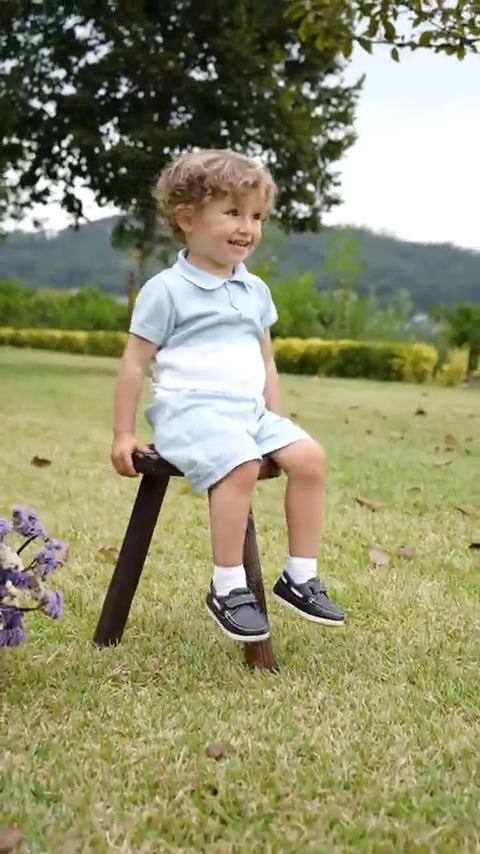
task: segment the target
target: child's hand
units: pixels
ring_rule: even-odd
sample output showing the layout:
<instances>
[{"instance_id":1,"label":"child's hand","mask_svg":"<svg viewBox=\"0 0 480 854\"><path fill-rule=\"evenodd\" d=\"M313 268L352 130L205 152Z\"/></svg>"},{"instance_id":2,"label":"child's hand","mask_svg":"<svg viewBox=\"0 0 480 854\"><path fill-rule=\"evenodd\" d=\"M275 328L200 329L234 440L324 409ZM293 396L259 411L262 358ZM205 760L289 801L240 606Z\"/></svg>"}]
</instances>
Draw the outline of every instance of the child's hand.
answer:
<instances>
[{"instance_id":1,"label":"child's hand","mask_svg":"<svg viewBox=\"0 0 480 854\"><path fill-rule=\"evenodd\" d=\"M135 451L145 454L151 454L151 449L146 445L138 441L133 434L127 434L113 438L111 453L111 461L114 468L119 475L129 477L136 477L138 474L133 466L132 455Z\"/></svg>"}]
</instances>

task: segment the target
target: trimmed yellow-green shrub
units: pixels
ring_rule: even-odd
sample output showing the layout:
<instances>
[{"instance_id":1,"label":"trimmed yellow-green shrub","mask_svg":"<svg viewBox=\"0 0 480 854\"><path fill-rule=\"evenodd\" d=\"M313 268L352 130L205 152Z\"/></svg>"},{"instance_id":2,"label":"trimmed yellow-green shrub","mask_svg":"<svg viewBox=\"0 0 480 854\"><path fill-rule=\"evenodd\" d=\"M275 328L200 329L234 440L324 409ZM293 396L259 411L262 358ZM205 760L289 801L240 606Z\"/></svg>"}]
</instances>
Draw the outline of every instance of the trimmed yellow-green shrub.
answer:
<instances>
[{"instance_id":1,"label":"trimmed yellow-green shrub","mask_svg":"<svg viewBox=\"0 0 480 854\"><path fill-rule=\"evenodd\" d=\"M422 383L432 378L438 359L438 352L435 347L421 343L416 343L407 345L400 346L401 354L399 357L400 363L401 379L410 382Z\"/></svg>"},{"instance_id":2,"label":"trimmed yellow-green shrub","mask_svg":"<svg viewBox=\"0 0 480 854\"><path fill-rule=\"evenodd\" d=\"M127 338L127 334L123 332L93 332L37 329L22 329L0 328L0 345L23 348L29 348L90 355L117 357L121 357Z\"/></svg>"},{"instance_id":3,"label":"trimmed yellow-green shrub","mask_svg":"<svg viewBox=\"0 0 480 854\"><path fill-rule=\"evenodd\" d=\"M275 339L273 343L274 354L279 372L286 373L362 378L390 381L407 381L424 382L432 377L438 357L435 347L423 344L403 344L383 342L363 342L344 340L334 341L318 339L290 339Z\"/></svg>"},{"instance_id":4,"label":"trimmed yellow-green shrub","mask_svg":"<svg viewBox=\"0 0 480 854\"><path fill-rule=\"evenodd\" d=\"M448 354L448 358L442 366L436 377L437 381L442 385L446 387L456 387L462 383L466 378L468 365L468 350L454 349Z\"/></svg>"},{"instance_id":5,"label":"trimmed yellow-green shrub","mask_svg":"<svg viewBox=\"0 0 480 854\"><path fill-rule=\"evenodd\" d=\"M383 342L363 342L344 340L334 341L318 339L289 339L274 339L273 348L278 370L282 373L333 376L351 378L366 378L375 380L424 382L432 377L438 357L435 347L423 344L403 344ZM25 347L102 356L121 357L127 338L126 332L89 332L35 329L0 329L0 346Z\"/></svg>"}]
</instances>

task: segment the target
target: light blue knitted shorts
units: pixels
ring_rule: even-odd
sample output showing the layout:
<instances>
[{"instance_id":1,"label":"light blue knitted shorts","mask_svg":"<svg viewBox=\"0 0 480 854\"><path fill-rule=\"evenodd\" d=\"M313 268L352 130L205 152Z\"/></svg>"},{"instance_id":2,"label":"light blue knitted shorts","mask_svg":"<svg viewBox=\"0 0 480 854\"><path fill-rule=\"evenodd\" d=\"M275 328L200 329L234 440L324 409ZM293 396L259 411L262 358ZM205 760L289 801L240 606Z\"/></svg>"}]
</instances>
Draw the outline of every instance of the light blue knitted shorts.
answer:
<instances>
[{"instance_id":1,"label":"light blue knitted shorts","mask_svg":"<svg viewBox=\"0 0 480 854\"><path fill-rule=\"evenodd\" d=\"M155 448L161 456L181 471L194 492L206 490L218 482L236 467L248 461L259 460L264 456L300 440L311 440L309 434L286 418L276 415L254 400L207 392L180 391L156 400L146 409L146 418L154 433Z\"/></svg>"}]
</instances>

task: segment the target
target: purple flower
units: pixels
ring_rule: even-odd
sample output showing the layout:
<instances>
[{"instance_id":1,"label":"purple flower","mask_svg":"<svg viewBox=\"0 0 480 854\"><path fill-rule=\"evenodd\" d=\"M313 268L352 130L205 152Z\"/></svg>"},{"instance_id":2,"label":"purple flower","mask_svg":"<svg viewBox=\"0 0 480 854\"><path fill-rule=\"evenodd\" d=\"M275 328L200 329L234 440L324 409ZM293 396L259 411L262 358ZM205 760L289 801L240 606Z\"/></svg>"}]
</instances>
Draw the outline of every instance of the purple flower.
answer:
<instances>
[{"instance_id":1,"label":"purple flower","mask_svg":"<svg viewBox=\"0 0 480 854\"><path fill-rule=\"evenodd\" d=\"M39 520L38 515L33 512L29 512L26 508L17 505L12 508L13 524L13 530L18 534L27 538L45 538L45 531Z\"/></svg>"},{"instance_id":2,"label":"purple flower","mask_svg":"<svg viewBox=\"0 0 480 854\"><path fill-rule=\"evenodd\" d=\"M50 543L48 543L46 548L42 549L35 554L29 567L27 568L34 571L37 576L43 579L53 571L57 566L57 558L54 550L50 547Z\"/></svg>"},{"instance_id":3,"label":"purple flower","mask_svg":"<svg viewBox=\"0 0 480 854\"><path fill-rule=\"evenodd\" d=\"M42 581L66 559L61 554L67 547L59 540L47 536L37 514L22 506L17 505L12 508L13 525L0 518L0 647L11 647L21 645L27 638L24 623L25 613L39 610L53 620L59 620L62 614L64 599L63 592L45 590ZM23 560L22 553L34 539L43 540L42 548L37 551L26 568ZM10 599L7 592L10 585L23 593L21 606L14 604L15 598ZM24 538L24 542L17 550L6 541L11 532Z\"/></svg>"},{"instance_id":4,"label":"purple flower","mask_svg":"<svg viewBox=\"0 0 480 854\"><path fill-rule=\"evenodd\" d=\"M0 647L11 647L18 646L26 640L28 636L24 628L24 614L16 608L2 609L0 604Z\"/></svg>"},{"instance_id":5,"label":"purple flower","mask_svg":"<svg viewBox=\"0 0 480 854\"><path fill-rule=\"evenodd\" d=\"M45 541L46 548L56 551L61 551L65 549L65 544L58 540L54 538L48 537Z\"/></svg>"},{"instance_id":6,"label":"purple flower","mask_svg":"<svg viewBox=\"0 0 480 854\"><path fill-rule=\"evenodd\" d=\"M0 540L4 538L6 536L11 532L11 526L7 521L6 519L2 518L0 518Z\"/></svg>"},{"instance_id":7,"label":"purple flower","mask_svg":"<svg viewBox=\"0 0 480 854\"><path fill-rule=\"evenodd\" d=\"M59 620L62 614L62 608L64 599L62 591L46 591L45 596L42 602L42 611L49 617L54 620Z\"/></svg>"},{"instance_id":8,"label":"purple flower","mask_svg":"<svg viewBox=\"0 0 480 854\"><path fill-rule=\"evenodd\" d=\"M9 580L17 589L30 589L30 578L27 573L11 568L0 568L0 599L4 598L7 592L6 584Z\"/></svg>"}]
</instances>

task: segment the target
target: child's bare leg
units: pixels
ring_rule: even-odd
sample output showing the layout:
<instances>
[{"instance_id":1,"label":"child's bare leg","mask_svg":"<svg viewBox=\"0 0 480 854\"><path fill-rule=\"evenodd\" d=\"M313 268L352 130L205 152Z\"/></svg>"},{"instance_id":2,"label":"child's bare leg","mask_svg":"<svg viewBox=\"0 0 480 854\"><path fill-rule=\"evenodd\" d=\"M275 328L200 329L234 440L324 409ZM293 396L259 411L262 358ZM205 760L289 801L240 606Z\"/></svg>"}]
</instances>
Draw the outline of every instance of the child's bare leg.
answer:
<instances>
[{"instance_id":1,"label":"child's bare leg","mask_svg":"<svg viewBox=\"0 0 480 854\"><path fill-rule=\"evenodd\" d=\"M252 492L258 477L260 463L251 461L237 467L211 490L210 501L211 538L215 565L211 587L207 595L207 606L211 615L230 638L243 642L265 640L269 635L269 625L252 593L246 589L246 580L243 562L243 549Z\"/></svg>"},{"instance_id":2,"label":"child's bare leg","mask_svg":"<svg viewBox=\"0 0 480 854\"><path fill-rule=\"evenodd\" d=\"M344 621L344 612L330 602L325 589L317 578L317 559L322 533L325 502L325 485L326 463L324 451L317 443L309 440L300 440L272 454L278 465L286 472L288 479L285 500L285 509L288 532L289 554L284 574L273 589L277 598L312 621L340 626Z\"/></svg>"},{"instance_id":3,"label":"child's bare leg","mask_svg":"<svg viewBox=\"0 0 480 854\"><path fill-rule=\"evenodd\" d=\"M315 569L321 539L325 501L325 480L326 464L325 455L321 447L313 441L306 440L296 442L272 454L277 463L286 473L288 478L285 499L285 507L289 544L289 554L298 558L304 558L315 562Z\"/></svg>"},{"instance_id":4,"label":"child's bare leg","mask_svg":"<svg viewBox=\"0 0 480 854\"><path fill-rule=\"evenodd\" d=\"M236 587L245 587L245 577L243 567L243 549L252 493L258 478L260 464L256 461L250 461L235 468L221 481L212 488L210 496L210 516L212 548L215 566L215 576L214 581L218 594L223 595Z\"/></svg>"}]
</instances>

